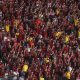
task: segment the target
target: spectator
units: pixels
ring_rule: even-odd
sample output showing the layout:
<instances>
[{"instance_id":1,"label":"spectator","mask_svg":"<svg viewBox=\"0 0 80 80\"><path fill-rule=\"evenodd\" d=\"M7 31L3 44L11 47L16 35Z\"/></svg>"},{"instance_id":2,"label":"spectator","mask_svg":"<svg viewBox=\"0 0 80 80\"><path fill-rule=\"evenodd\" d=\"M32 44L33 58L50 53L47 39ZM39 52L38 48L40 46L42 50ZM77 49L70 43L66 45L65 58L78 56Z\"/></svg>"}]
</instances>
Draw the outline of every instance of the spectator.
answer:
<instances>
[{"instance_id":1,"label":"spectator","mask_svg":"<svg viewBox=\"0 0 80 80\"><path fill-rule=\"evenodd\" d=\"M0 1L0 59L0 79L13 80L58 80L76 80L80 79L80 53L80 10L79 6L80 4L79 0L4 0Z\"/></svg>"}]
</instances>

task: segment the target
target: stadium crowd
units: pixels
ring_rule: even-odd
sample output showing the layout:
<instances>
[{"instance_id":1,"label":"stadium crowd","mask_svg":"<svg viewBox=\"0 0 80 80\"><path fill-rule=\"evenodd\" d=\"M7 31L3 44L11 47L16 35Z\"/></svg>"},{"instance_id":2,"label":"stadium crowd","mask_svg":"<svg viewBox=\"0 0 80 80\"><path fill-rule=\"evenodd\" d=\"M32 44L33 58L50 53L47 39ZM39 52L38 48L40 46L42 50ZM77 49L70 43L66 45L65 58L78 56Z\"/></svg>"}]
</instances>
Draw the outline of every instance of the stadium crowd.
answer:
<instances>
[{"instance_id":1,"label":"stadium crowd","mask_svg":"<svg viewBox=\"0 0 80 80\"><path fill-rule=\"evenodd\" d=\"M0 80L80 80L80 0L0 0Z\"/></svg>"}]
</instances>

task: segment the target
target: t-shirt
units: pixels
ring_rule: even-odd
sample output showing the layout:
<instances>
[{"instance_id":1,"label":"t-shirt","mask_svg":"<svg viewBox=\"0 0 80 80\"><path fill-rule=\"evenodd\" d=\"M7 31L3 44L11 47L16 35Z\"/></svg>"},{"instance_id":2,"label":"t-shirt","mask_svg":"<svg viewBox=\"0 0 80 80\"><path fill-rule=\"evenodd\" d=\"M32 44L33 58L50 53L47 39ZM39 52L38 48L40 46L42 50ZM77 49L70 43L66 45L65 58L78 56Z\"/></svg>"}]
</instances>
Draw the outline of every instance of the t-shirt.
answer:
<instances>
[{"instance_id":1,"label":"t-shirt","mask_svg":"<svg viewBox=\"0 0 80 80\"><path fill-rule=\"evenodd\" d=\"M10 30L10 25L6 25L6 32L9 32Z\"/></svg>"},{"instance_id":2,"label":"t-shirt","mask_svg":"<svg viewBox=\"0 0 80 80\"><path fill-rule=\"evenodd\" d=\"M36 25L40 25L41 24L41 20L39 19L36 20Z\"/></svg>"},{"instance_id":3,"label":"t-shirt","mask_svg":"<svg viewBox=\"0 0 80 80\"><path fill-rule=\"evenodd\" d=\"M49 58L44 58L45 62L48 63L49 62Z\"/></svg>"},{"instance_id":4,"label":"t-shirt","mask_svg":"<svg viewBox=\"0 0 80 80\"><path fill-rule=\"evenodd\" d=\"M22 69L23 72L27 72L28 68L28 66L29 65L25 64Z\"/></svg>"},{"instance_id":5,"label":"t-shirt","mask_svg":"<svg viewBox=\"0 0 80 80\"><path fill-rule=\"evenodd\" d=\"M69 79L70 79L71 75L70 72L66 72L66 78Z\"/></svg>"},{"instance_id":6,"label":"t-shirt","mask_svg":"<svg viewBox=\"0 0 80 80\"><path fill-rule=\"evenodd\" d=\"M69 42L69 38L68 34L65 38L65 42L68 43Z\"/></svg>"},{"instance_id":7,"label":"t-shirt","mask_svg":"<svg viewBox=\"0 0 80 80\"><path fill-rule=\"evenodd\" d=\"M30 37L30 39L28 36L27 41L32 41L34 39Z\"/></svg>"},{"instance_id":8,"label":"t-shirt","mask_svg":"<svg viewBox=\"0 0 80 80\"><path fill-rule=\"evenodd\" d=\"M78 38L80 38L80 31L78 31Z\"/></svg>"},{"instance_id":9,"label":"t-shirt","mask_svg":"<svg viewBox=\"0 0 80 80\"><path fill-rule=\"evenodd\" d=\"M31 47L35 44L34 43L33 41L29 41L31 42L29 43Z\"/></svg>"},{"instance_id":10,"label":"t-shirt","mask_svg":"<svg viewBox=\"0 0 80 80\"><path fill-rule=\"evenodd\" d=\"M56 32L55 36L58 38L61 36L62 32Z\"/></svg>"},{"instance_id":11,"label":"t-shirt","mask_svg":"<svg viewBox=\"0 0 80 80\"><path fill-rule=\"evenodd\" d=\"M79 19L74 19L74 23L76 27L77 26L79 21L77 20Z\"/></svg>"}]
</instances>

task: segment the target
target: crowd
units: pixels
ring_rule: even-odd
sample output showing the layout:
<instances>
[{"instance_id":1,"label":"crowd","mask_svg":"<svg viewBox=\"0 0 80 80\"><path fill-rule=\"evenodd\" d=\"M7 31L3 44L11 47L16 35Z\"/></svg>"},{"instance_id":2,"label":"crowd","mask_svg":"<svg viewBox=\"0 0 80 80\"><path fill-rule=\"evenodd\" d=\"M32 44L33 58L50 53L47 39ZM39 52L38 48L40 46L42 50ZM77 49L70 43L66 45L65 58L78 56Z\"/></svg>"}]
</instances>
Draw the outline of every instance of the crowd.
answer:
<instances>
[{"instance_id":1,"label":"crowd","mask_svg":"<svg viewBox=\"0 0 80 80\"><path fill-rule=\"evenodd\" d=\"M80 0L0 0L0 80L80 80Z\"/></svg>"}]
</instances>

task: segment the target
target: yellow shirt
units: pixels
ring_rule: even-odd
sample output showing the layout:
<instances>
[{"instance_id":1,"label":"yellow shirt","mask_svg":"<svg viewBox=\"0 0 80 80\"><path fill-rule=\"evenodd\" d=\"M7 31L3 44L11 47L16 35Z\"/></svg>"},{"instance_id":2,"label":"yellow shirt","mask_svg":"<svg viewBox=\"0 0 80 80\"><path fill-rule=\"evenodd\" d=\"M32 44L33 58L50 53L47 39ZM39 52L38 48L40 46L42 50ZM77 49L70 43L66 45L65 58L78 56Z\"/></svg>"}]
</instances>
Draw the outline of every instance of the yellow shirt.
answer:
<instances>
[{"instance_id":1,"label":"yellow shirt","mask_svg":"<svg viewBox=\"0 0 80 80\"><path fill-rule=\"evenodd\" d=\"M6 25L6 32L9 32L10 30L10 25Z\"/></svg>"},{"instance_id":2,"label":"yellow shirt","mask_svg":"<svg viewBox=\"0 0 80 80\"><path fill-rule=\"evenodd\" d=\"M77 26L79 21L78 19L74 19L74 23L76 27Z\"/></svg>"},{"instance_id":3,"label":"yellow shirt","mask_svg":"<svg viewBox=\"0 0 80 80\"><path fill-rule=\"evenodd\" d=\"M23 67L22 71L27 72L28 68L28 65L25 64Z\"/></svg>"},{"instance_id":4,"label":"yellow shirt","mask_svg":"<svg viewBox=\"0 0 80 80\"><path fill-rule=\"evenodd\" d=\"M78 31L78 38L80 38L80 31Z\"/></svg>"},{"instance_id":5,"label":"yellow shirt","mask_svg":"<svg viewBox=\"0 0 80 80\"><path fill-rule=\"evenodd\" d=\"M44 80L44 78L42 77L40 77L40 80Z\"/></svg>"},{"instance_id":6,"label":"yellow shirt","mask_svg":"<svg viewBox=\"0 0 80 80\"><path fill-rule=\"evenodd\" d=\"M65 41L66 43L69 42L69 38L68 34L65 38Z\"/></svg>"},{"instance_id":7,"label":"yellow shirt","mask_svg":"<svg viewBox=\"0 0 80 80\"><path fill-rule=\"evenodd\" d=\"M70 72L66 72L66 78L69 79L70 79L71 75L71 73Z\"/></svg>"},{"instance_id":8,"label":"yellow shirt","mask_svg":"<svg viewBox=\"0 0 80 80\"><path fill-rule=\"evenodd\" d=\"M28 36L27 41L32 41L34 39L30 37L29 38Z\"/></svg>"},{"instance_id":9,"label":"yellow shirt","mask_svg":"<svg viewBox=\"0 0 80 80\"><path fill-rule=\"evenodd\" d=\"M62 32L56 32L55 36L58 38L62 35Z\"/></svg>"},{"instance_id":10,"label":"yellow shirt","mask_svg":"<svg viewBox=\"0 0 80 80\"><path fill-rule=\"evenodd\" d=\"M49 58L44 58L44 61L47 63L49 63Z\"/></svg>"}]
</instances>

